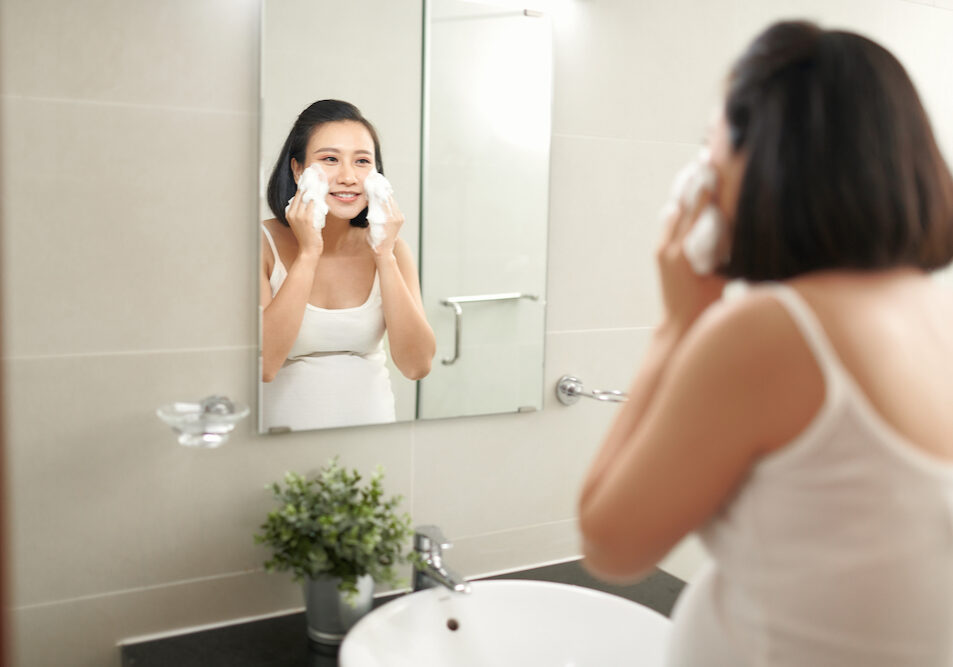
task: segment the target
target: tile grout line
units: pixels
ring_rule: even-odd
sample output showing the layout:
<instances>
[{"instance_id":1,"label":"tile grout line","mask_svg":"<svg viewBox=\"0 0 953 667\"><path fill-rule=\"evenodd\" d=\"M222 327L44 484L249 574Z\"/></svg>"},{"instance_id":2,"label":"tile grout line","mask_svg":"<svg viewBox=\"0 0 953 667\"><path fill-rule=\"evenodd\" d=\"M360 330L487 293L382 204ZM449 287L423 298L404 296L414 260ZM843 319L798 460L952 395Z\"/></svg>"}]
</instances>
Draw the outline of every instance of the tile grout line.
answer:
<instances>
[{"instance_id":1,"label":"tile grout line","mask_svg":"<svg viewBox=\"0 0 953 667\"><path fill-rule=\"evenodd\" d=\"M74 104L88 106L100 106L147 110L153 110L170 111L184 113L197 113L217 115L227 115L257 117L257 111L247 111L231 109L222 109L128 102L109 100L100 100L81 98L61 98L7 93L0 96L0 100L7 101L26 101L43 102L55 104Z\"/></svg>"},{"instance_id":2,"label":"tile grout line","mask_svg":"<svg viewBox=\"0 0 953 667\"><path fill-rule=\"evenodd\" d=\"M11 611L27 611L60 605L87 601L114 596L146 592L178 586L246 576L266 572L263 568L251 569L209 576L178 580L145 586L122 589L99 593L79 596L57 600L29 604L10 607Z\"/></svg>"},{"instance_id":3,"label":"tile grout line","mask_svg":"<svg viewBox=\"0 0 953 667\"><path fill-rule=\"evenodd\" d=\"M259 349L257 345L236 345L232 346L201 347L189 348L150 349L140 350L87 352L52 354L24 355L11 355L3 358L7 361L36 361L58 359L122 356L130 356L153 355L229 351L250 351Z\"/></svg>"},{"instance_id":4,"label":"tile grout line","mask_svg":"<svg viewBox=\"0 0 953 667\"><path fill-rule=\"evenodd\" d=\"M639 326L592 329L560 330L547 331L545 335L552 335L602 333L628 332L635 331L652 331L656 329L656 326L639 325Z\"/></svg>"},{"instance_id":5,"label":"tile grout line","mask_svg":"<svg viewBox=\"0 0 953 667\"><path fill-rule=\"evenodd\" d=\"M576 523L576 517L569 518L531 524L514 528L509 528L501 530L454 537L454 540L462 540L496 536L502 534L518 532L533 528L549 526L566 523Z\"/></svg>"},{"instance_id":6,"label":"tile grout line","mask_svg":"<svg viewBox=\"0 0 953 667\"><path fill-rule=\"evenodd\" d=\"M619 136L570 133L553 132L553 138L578 139L610 141L662 146L681 146L691 148L698 149L702 142L674 141L658 140Z\"/></svg>"}]
</instances>

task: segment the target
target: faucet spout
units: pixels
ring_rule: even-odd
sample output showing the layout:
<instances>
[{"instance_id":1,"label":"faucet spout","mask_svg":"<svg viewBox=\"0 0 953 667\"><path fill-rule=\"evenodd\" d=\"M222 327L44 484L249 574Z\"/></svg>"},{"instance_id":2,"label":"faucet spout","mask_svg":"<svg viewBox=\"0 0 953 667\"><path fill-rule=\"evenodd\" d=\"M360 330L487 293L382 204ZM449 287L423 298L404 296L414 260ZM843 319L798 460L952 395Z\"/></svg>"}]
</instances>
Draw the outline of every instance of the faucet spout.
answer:
<instances>
[{"instance_id":1,"label":"faucet spout","mask_svg":"<svg viewBox=\"0 0 953 667\"><path fill-rule=\"evenodd\" d=\"M442 555L443 549L451 548L452 544L445 538L439 528L435 526L422 526L415 529L414 548L418 556L418 563L415 568L413 576L413 590L417 591L434 587L443 587L455 592L468 594L472 591L469 584L461 575L444 565Z\"/></svg>"},{"instance_id":2,"label":"faucet spout","mask_svg":"<svg viewBox=\"0 0 953 667\"><path fill-rule=\"evenodd\" d=\"M471 593L470 584L460 575L437 560L425 558L422 561L422 570L415 571L414 591L439 586L446 588L459 593Z\"/></svg>"}]
</instances>

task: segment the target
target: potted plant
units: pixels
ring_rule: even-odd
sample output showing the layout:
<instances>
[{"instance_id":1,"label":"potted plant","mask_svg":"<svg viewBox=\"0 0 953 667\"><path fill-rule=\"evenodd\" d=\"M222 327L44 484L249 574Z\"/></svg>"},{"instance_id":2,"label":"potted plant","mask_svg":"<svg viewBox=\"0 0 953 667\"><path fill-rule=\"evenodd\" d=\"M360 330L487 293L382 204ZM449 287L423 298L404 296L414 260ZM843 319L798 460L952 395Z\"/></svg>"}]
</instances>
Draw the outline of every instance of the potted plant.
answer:
<instances>
[{"instance_id":1,"label":"potted plant","mask_svg":"<svg viewBox=\"0 0 953 667\"><path fill-rule=\"evenodd\" d=\"M395 566L413 560L404 550L412 533L410 515L396 513L403 497L395 496L385 500L382 484L383 470L379 467L371 476L369 484L360 485L361 477L357 470L347 471L338 464L338 458L334 457L315 476L308 478L293 472L286 473L282 484L276 482L266 487L271 490L278 505L270 512L254 538L257 543L269 545L273 554L264 564L266 571L292 571L294 580L303 582L309 637L318 643L339 644L348 629L371 609L374 581L400 585Z\"/></svg>"}]
</instances>

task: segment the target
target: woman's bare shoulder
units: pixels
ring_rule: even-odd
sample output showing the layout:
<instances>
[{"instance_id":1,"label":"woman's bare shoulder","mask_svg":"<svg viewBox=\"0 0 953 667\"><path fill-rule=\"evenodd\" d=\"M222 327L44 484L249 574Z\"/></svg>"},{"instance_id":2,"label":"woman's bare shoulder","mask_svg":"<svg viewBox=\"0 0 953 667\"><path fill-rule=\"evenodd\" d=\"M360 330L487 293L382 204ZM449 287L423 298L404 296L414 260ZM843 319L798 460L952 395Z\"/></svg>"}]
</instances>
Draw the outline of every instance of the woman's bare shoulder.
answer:
<instances>
[{"instance_id":1,"label":"woman's bare shoulder","mask_svg":"<svg viewBox=\"0 0 953 667\"><path fill-rule=\"evenodd\" d=\"M745 405L745 418L754 433L761 453L765 453L789 441L808 424L822 404L825 393L823 373L810 347L790 313L771 289L754 288L739 296L721 301L709 308L698 321L685 342L685 355L690 361L693 377L711 379L706 394L735 405Z\"/></svg>"},{"instance_id":2,"label":"woman's bare shoulder","mask_svg":"<svg viewBox=\"0 0 953 667\"><path fill-rule=\"evenodd\" d=\"M291 233L290 228L284 225L275 218L265 220L261 222L262 226L266 228L273 238L277 241L278 238L284 238L286 235Z\"/></svg>"},{"instance_id":3,"label":"woman's bare shoulder","mask_svg":"<svg viewBox=\"0 0 953 667\"><path fill-rule=\"evenodd\" d=\"M711 337L740 350L753 350L752 345L770 352L785 341L776 339L776 334L796 331L785 308L770 288L754 287L728 298L724 298L711 306L697 321L698 336Z\"/></svg>"}]
</instances>

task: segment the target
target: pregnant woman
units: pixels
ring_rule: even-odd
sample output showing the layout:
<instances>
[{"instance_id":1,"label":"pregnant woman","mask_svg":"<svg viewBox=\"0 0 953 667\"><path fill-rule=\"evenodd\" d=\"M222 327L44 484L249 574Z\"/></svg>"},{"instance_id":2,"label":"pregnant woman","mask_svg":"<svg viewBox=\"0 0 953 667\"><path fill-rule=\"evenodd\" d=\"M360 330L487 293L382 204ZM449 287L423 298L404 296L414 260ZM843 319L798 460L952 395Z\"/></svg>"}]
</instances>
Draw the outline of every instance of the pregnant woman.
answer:
<instances>
[{"instance_id":1,"label":"pregnant woman","mask_svg":"<svg viewBox=\"0 0 953 667\"><path fill-rule=\"evenodd\" d=\"M581 493L579 512L588 567L609 578L630 577L648 570L688 532L697 530L711 558L676 603L668 667L951 667L953 663L953 320L953 293L930 275L953 260L953 182L913 85L900 63L882 47L860 35L789 21L771 27L757 38L731 71L724 106L709 138L710 164L718 178L696 203L673 208L658 254L665 314L625 403L593 463ZM696 275L683 251L690 231L710 205L724 219L728 253L714 275ZM743 278L754 285L738 298L719 299L727 278Z\"/></svg>"},{"instance_id":2,"label":"pregnant woman","mask_svg":"<svg viewBox=\"0 0 953 667\"><path fill-rule=\"evenodd\" d=\"M383 341L386 331L393 364L410 380L427 376L435 350L434 334L424 315L417 272L408 245L397 236L404 221L395 200L389 195L382 208L387 213L372 246L365 179L376 172L384 173L379 142L375 129L352 104L336 100L319 100L300 113L282 149L268 184L267 199L274 218L263 222L260 279L262 338L262 423L265 430L288 428L294 430L393 422L395 410ZM325 226L315 225L315 210L322 202L307 201L297 183L312 165L321 170L327 186Z\"/></svg>"}]
</instances>

